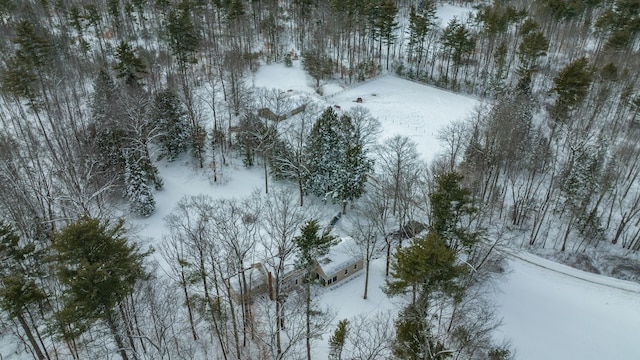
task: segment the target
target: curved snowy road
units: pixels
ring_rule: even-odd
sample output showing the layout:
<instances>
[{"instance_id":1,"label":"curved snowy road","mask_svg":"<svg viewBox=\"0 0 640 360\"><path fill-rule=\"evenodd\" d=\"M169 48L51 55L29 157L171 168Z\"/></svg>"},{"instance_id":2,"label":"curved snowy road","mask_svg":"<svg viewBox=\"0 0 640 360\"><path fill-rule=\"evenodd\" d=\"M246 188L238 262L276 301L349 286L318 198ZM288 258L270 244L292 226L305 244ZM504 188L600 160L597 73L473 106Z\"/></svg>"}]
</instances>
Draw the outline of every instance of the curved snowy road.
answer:
<instances>
[{"instance_id":1,"label":"curved snowy road","mask_svg":"<svg viewBox=\"0 0 640 360\"><path fill-rule=\"evenodd\" d=\"M529 254L511 254L509 262L510 273L505 276L505 281L501 285L502 293L496 295L499 311L505 322L500 331L504 336L510 338L517 351L517 359L525 360L608 359L631 360L640 358L640 349L637 338L640 333L640 284L620 280L584 272Z\"/></svg>"}]
</instances>

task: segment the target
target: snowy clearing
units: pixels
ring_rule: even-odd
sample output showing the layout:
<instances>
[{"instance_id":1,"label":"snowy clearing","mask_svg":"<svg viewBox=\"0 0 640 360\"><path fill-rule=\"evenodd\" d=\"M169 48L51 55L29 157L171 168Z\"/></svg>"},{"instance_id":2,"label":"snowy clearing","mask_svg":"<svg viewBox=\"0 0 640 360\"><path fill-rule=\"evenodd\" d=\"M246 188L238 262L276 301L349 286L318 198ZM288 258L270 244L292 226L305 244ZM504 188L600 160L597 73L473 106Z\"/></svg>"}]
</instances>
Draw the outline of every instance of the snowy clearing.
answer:
<instances>
[{"instance_id":1,"label":"snowy clearing","mask_svg":"<svg viewBox=\"0 0 640 360\"><path fill-rule=\"evenodd\" d=\"M395 135L407 136L416 142L418 152L422 154L424 160L432 160L441 150L441 144L437 139L438 131L451 122L463 119L470 114L479 103L476 99L456 94L389 75L385 75L360 85L350 88L327 99L347 110L357 105L362 106L367 109L382 123L382 133L379 142ZM362 103L355 103L356 98L362 98Z\"/></svg>"},{"instance_id":2,"label":"snowy clearing","mask_svg":"<svg viewBox=\"0 0 640 360\"><path fill-rule=\"evenodd\" d=\"M471 13L475 13L477 11L470 7L464 7L445 3L438 5L437 16L440 22L440 27L445 28L452 19L456 18L458 21L463 23L469 18Z\"/></svg>"}]
</instances>

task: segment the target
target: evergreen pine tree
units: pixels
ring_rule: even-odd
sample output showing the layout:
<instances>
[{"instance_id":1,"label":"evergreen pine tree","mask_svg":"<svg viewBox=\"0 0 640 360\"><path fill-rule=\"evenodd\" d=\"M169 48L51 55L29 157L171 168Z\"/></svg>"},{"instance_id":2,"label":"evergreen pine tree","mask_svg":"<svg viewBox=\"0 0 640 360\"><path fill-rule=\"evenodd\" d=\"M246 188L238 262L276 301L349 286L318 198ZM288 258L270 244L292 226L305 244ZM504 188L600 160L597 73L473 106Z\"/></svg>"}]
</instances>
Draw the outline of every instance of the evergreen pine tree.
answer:
<instances>
[{"instance_id":1,"label":"evergreen pine tree","mask_svg":"<svg viewBox=\"0 0 640 360\"><path fill-rule=\"evenodd\" d=\"M306 167L308 172L306 188L311 194L335 201L340 201L343 205L343 212L346 212L346 202L355 200L362 195L369 174L373 168L373 161L368 158L363 146L359 141L352 119L346 115L339 117L332 108L327 108L314 125L310 133L305 149Z\"/></svg>"},{"instance_id":2,"label":"evergreen pine tree","mask_svg":"<svg viewBox=\"0 0 640 360\"><path fill-rule=\"evenodd\" d=\"M201 125L197 124L194 129L191 130L191 145L192 153L195 158L199 160L199 167L203 169L206 150L207 130Z\"/></svg>"},{"instance_id":3,"label":"evergreen pine tree","mask_svg":"<svg viewBox=\"0 0 640 360\"><path fill-rule=\"evenodd\" d=\"M490 88L494 96L498 96L504 92L504 82L507 76L506 67L507 51L507 47L505 42L501 42L495 50L493 55L495 64L494 68L495 70L494 74L491 79Z\"/></svg>"},{"instance_id":4,"label":"evergreen pine tree","mask_svg":"<svg viewBox=\"0 0 640 360\"><path fill-rule=\"evenodd\" d=\"M146 67L142 61L135 53L134 49L125 41L121 41L116 49L116 53L115 55L117 62L113 67L116 72L116 77L119 78L124 79L125 83L130 86L138 86L143 75L146 74Z\"/></svg>"},{"instance_id":5,"label":"evergreen pine tree","mask_svg":"<svg viewBox=\"0 0 640 360\"><path fill-rule=\"evenodd\" d=\"M143 264L145 253L141 253L138 247L129 243L125 236L124 220L120 220L115 224L93 218L83 217L63 228L55 237L52 245L55 252L53 258L56 269L56 275L65 288L64 295L64 305L58 316L61 327L71 326L74 332L64 332L62 336L75 338L85 331L96 321L104 321L113 336L121 356L124 360L128 359L127 350L119 328L118 307L134 290L134 284L147 277Z\"/></svg>"},{"instance_id":6,"label":"evergreen pine tree","mask_svg":"<svg viewBox=\"0 0 640 360\"><path fill-rule=\"evenodd\" d=\"M126 163L125 176L126 198L128 199L131 211L139 215L146 217L153 213L155 209L155 200L149 183L149 175L145 173L144 168L136 161L131 159Z\"/></svg>"},{"instance_id":7,"label":"evergreen pine tree","mask_svg":"<svg viewBox=\"0 0 640 360\"><path fill-rule=\"evenodd\" d=\"M82 36L83 32L83 22L84 18L81 15L79 6L73 5L69 8L69 25L73 27L76 31L79 36Z\"/></svg>"},{"instance_id":8,"label":"evergreen pine tree","mask_svg":"<svg viewBox=\"0 0 640 360\"><path fill-rule=\"evenodd\" d=\"M195 53L200 45L201 40L192 18L192 11L191 7L192 1L188 0L183 0L178 3L176 7L167 14L166 25L165 25L168 36L169 45L173 54L176 58L181 71L185 71L186 65L196 63Z\"/></svg>"},{"instance_id":9,"label":"evergreen pine tree","mask_svg":"<svg viewBox=\"0 0 640 360\"><path fill-rule=\"evenodd\" d=\"M395 19L398 9L394 0L376 0L381 2L375 5L378 9L374 22L374 32L379 38L379 63L381 63L382 55L382 44L386 44L387 50L386 69L389 69L390 48L396 38L395 31L398 27L398 23Z\"/></svg>"},{"instance_id":10,"label":"evergreen pine tree","mask_svg":"<svg viewBox=\"0 0 640 360\"><path fill-rule=\"evenodd\" d=\"M45 359L45 353L36 339L34 333L38 325L32 323L34 314L42 313L37 309L42 309L48 296L36 281L44 276L39 272L42 261L42 252L37 250L34 243L24 244L14 229L0 221L0 307L11 320L16 320L29 341L24 343L29 345L37 359Z\"/></svg>"},{"instance_id":11,"label":"evergreen pine tree","mask_svg":"<svg viewBox=\"0 0 640 360\"><path fill-rule=\"evenodd\" d=\"M318 48L313 48L306 51L302 54L302 63L304 68L316 81L316 87L319 88L321 79L322 80L333 73L333 66L331 58Z\"/></svg>"},{"instance_id":12,"label":"evergreen pine tree","mask_svg":"<svg viewBox=\"0 0 640 360\"><path fill-rule=\"evenodd\" d=\"M120 179L119 183L121 183L125 167L125 162L124 149L128 148L127 139L127 132L122 123L122 118L124 118L124 113L121 108L119 99L118 88L110 74L105 69L101 69L94 83L94 91L91 102L92 118L91 124L93 131L94 148L102 171L112 174L120 174Z\"/></svg>"},{"instance_id":13,"label":"evergreen pine tree","mask_svg":"<svg viewBox=\"0 0 640 360\"><path fill-rule=\"evenodd\" d=\"M338 323L337 327L333 334L329 340L329 360L342 360L342 354L345 344L348 333L349 320L345 319L341 319Z\"/></svg>"},{"instance_id":14,"label":"evergreen pine tree","mask_svg":"<svg viewBox=\"0 0 640 360\"><path fill-rule=\"evenodd\" d=\"M467 58L473 51L475 47L475 40L471 35L471 33L465 25L457 21L457 19L453 18L444 30L441 39L443 46L448 53L447 66L447 75L448 77L449 63L452 60L454 67L454 75L452 81L456 80L459 67L465 62Z\"/></svg>"},{"instance_id":15,"label":"evergreen pine tree","mask_svg":"<svg viewBox=\"0 0 640 360\"><path fill-rule=\"evenodd\" d=\"M466 266L462 265L456 265L456 251L447 245L446 240L433 231L423 237L414 239L409 246L398 249L392 263L391 279L386 282L385 292L390 295L412 293L412 304L416 303L419 297L423 300L429 299L429 294L438 291L453 294L456 290L455 279L464 273Z\"/></svg>"},{"instance_id":16,"label":"evergreen pine tree","mask_svg":"<svg viewBox=\"0 0 640 360\"><path fill-rule=\"evenodd\" d=\"M346 206L347 202L351 202L361 197L364 192L365 186L369 175L373 168L373 161L366 156L362 144L354 144L347 143L345 156L341 160L333 176L335 193L334 197L342 202L343 206L343 213L346 213Z\"/></svg>"},{"instance_id":17,"label":"evergreen pine tree","mask_svg":"<svg viewBox=\"0 0 640 360\"><path fill-rule=\"evenodd\" d=\"M52 56L51 44L47 36L37 29L33 23L27 20L22 20L16 26L16 35L12 42L18 46L15 54L7 59L7 68L0 74L1 86L2 90L15 96L29 100L31 106L35 106L39 91L39 83L43 81L43 75L47 68Z\"/></svg>"},{"instance_id":18,"label":"evergreen pine tree","mask_svg":"<svg viewBox=\"0 0 640 360\"><path fill-rule=\"evenodd\" d=\"M486 34L493 35L505 33L508 29L509 25L522 19L526 14L525 10L518 11L514 6L504 1L497 1L490 5L482 5L479 10L476 17L477 20L482 23L483 30Z\"/></svg>"},{"instance_id":19,"label":"evergreen pine tree","mask_svg":"<svg viewBox=\"0 0 640 360\"><path fill-rule=\"evenodd\" d=\"M309 135L305 149L306 158L308 162L306 167L309 174L306 178L307 182L305 187L310 193L325 199L331 195L333 181L332 177L334 169L340 161L342 150L338 134L335 127L338 121L338 116L332 108L327 108L316 122L313 127Z\"/></svg>"},{"instance_id":20,"label":"evergreen pine tree","mask_svg":"<svg viewBox=\"0 0 640 360\"><path fill-rule=\"evenodd\" d=\"M312 317L318 313L317 311L312 309L311 304L311 285L315 280L315 272L313 271L317 265L316 259L320 258L327 254L335 239L334 237L330 235L328 229L320 234L320 227L316 220L309 220L301 227L301 234L293 239L299 253L298 264L301 268L305 269L305 277L304 281L305 295L306 337L307 359L311 360L311 340L313 336L312 321Z\"/></svg>"},{"instance_id":21,"label":"evergreen pine tree","mask_svg":"<svg viewBox=\"0 0 640 360\"><path fill-rule=\"evenodd\" d=\"M292 58L290 53L286 53L284 57L284 63L286 67L292 67L293 65Z\"/></svg>"},{"instance_id":22,"label":"evergreen pine tree","mask_svg":"<svg viewBox=\"0 0 640 360\"><path fill-rule=\"evenodd\" d=\"M417 360L443 360L451 357L451 351L447 351L444 345L435 339L431 333L430 324L424 320L428 316L425 312L425 308L424 304L410 304L401 310L395 322L396 332L396 337L392 344L392 352L396 359Z\"/></svg>"},{"instance_id":23,"label":"evergreen pine tree","mask_svg":"<svg viewBox=\"0 0 640 360\"><path fill-rule=\"evenodd\" d=\"M572 62L563 68L558 75L553 80L554 86L551 90L557 94L557 98L555 103L550 110L551 116L557 121L563 122L567 121L571 112L583 101L587 94L593 78L592 70L587 59L583 57Z\"/></svg>"},{"instance_id":24,"label":"evergreen pine tree","mask_svg":"<svg viewBox=\"0 0 640 360\"><path fill-rule=\"evenodd\" d=\"M470 190L461 186L462 176L454 172L449 172L437 176L435 180L436 182L436 188L429 195L431 206L431 231L438 235L446 242L449 247L456 250L461 246L467 249L471 247L477 240L477 234L468 230L462 223L465 216L469 216L477 211L472 205Z\"/></svg>"},{"instance_id":25,"label":"evergreen pine tree","mask_svg":"<svg viewBox=\"0 0 640 360\"><path fill-rule=\"evenodd\" d=\"M416 9L416 7L411 5L409 19L409 49L408 51L410 60L413 59L417 62L416 71L420 72L420 66L425 55L424 53L427 49L425 43L427 35L435 25L436 12L437 4L432 0L427 0L422 2L420 8Z\"/></svg>"},{"instance_id":26,"label":"evergreen pine tree","mask_svg":"<svg viewBox=\"0 0 640 360\"><path fill-rule=\"evenodd\" d=\"M160 146L161 152L160 157L166 156L170 161L174 160L177 156L186 151L189 145L189 137L190 131L186 111L183 107L177 95L167 88L159 92L155 95L151 113L150 125L156 127L157 135L153 140Z\"/></svg>"},{"instance_id":27,"label":"evergreen pine tree","mask_svg":"<svg viewBox=\"0 0 640 360\"><path fill-rule=\"evenodd\" d=\"M400 359L445 359L446 355L440 352L445 349L443 345L432 337L431 332L432 322L427 310L436 297L443 298L455 298L460 296L461 288L456 280L466 272L466 265L456 265L457 258L455 250L449 247L444 239L434 232L430 232L425 237L413 239L409 246L398 249L394 257L391 274L393 279L387 279L384 291L389 295L411 294L411 302L401 311L395 324L396 328L396 339L392 347L394 355Z\"/></svg>"},{"instance_id":28,"label":"evergreen pine tree","mask_svg":"<svg viewBox=\"0 0 640 360\"><path fill-rule=\"evenodd\" d=\"M527 19L521 30L522 40L520 43L518 52L520 63L517 70L518 80L516 88L521 94L529 94L531 91L531 86L532 76L535 69L536 61L539 58L546 55L549 44L548 40L541 31L536 30L538 26L535 22Z\"/></svg>"},{"instance_id":29,"label":"evergreen pine tree","mask_svg":"<svg viewBox=\"0 0 640 360\"><path fill-rule=\"evenodd\" d=\"M627 48L632 45L634 40L640 31L640 3L635 0L616 0L612 7L604 11L598 18L596 22L595 27L608 35L606 46L615 50L622 50Z\"/></svg>"}]
</instances>

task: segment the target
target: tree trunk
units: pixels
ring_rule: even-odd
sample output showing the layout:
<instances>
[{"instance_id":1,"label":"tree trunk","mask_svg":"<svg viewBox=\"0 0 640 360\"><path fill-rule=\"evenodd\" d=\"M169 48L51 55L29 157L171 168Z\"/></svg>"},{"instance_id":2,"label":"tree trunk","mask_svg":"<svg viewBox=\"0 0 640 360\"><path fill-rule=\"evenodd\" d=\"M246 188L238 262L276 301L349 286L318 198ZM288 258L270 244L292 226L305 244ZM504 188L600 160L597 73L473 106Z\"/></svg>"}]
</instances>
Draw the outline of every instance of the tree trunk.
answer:
<instances>
[{"instance_id":1,"label":"tree trunk","mask_svg":"<svg viewBox=\"0 0 640 360\"><path fill-rule=\"evenodd\" d=\"M25 333L36 355L38 360L42 360L46 359L35 338L24 317L22 313L18 313L17 317L19 322Z\"/></svg>"},{"instance_id":2,"label":"tree trunk","mask_svg":"<svg viewBox=\"0 0 640 360\"><path fill-rule=\"evenodd\" d=\"M304 196L303 181L302 176L298 176L298 184L300 199L300 206L302 207L304 204Z\"/></svg>"},{"instance_id":3,"label":"tree trunk","mask_svg":"<svg viewBox=\"0 0 640 360\"><path fill-rule=\"evenodd\" d=\"M284 324L283 325L284 320L281 313L282 309L282 305L281 303L280 296L278 288L278 285L276 285L276 340L276 344L277 358L281 358L280 357L282 353L281 334L281 330Z\"/></svg>"},{"instance_id":4,"label":"tree trunk","mask_svg":"<svg viewBox=\"0 0 640 360\"><path fill-rule=\"evenodd\" d=\"M106 315L106 321L113 337L115 341L122 359L124 360L128 360L128 358L122 337L118 331L117 324L111 311L109 310Z\"/></svg>"},{"instance_id":5,"label":"tree trunk","mask_svg":"<svg viewBox=\"0 0 640 360\"><path fill-rule=\"evenodd\" d=\"M305 285L305 298L306 312L305 316L306 320L306 340L307 360L311 360L311 300L309 275L307 275L307 282Z\"/></svg>"},{"instance_id":6,"label":"tree trunk","mask_svg":"<svg viewBox=\"0 0 640 360\"><path fill-rule=\"evenodd\" d=\"M263 165L265 180L265 193L268 194L268 175L267 160L267 156L264 151L263 154Z\"/></svg>"},{"instance_id":7,"label":"tree trunk","mask_svg":"<svg viewBox=\"0 0 640 360\"><path fill-rule=\"evenodd\" d=\"M389 275L390 260L391 244L391 240L386 237L385 238L385 242L387 243L386 256L385 275L385 277L388 277Z\"/></svg>"},{"instance_id":8,"label":"tree trunk","mask_svg":"<svg viewBox=\"0 0 640 360\"><path fill-rule=\"evenodd\" d=\"M368 291L369 273L369 268L370 262L368 259L369 256L367 256L367 258L365 261L365 286L364 290L363 299L367 300Z\"/></svg>"},{"instance_id":9,"label":"tree trunk","mask_svg":"<svg viewBox=\"0 0 640 360\"><path fill-rule=\"evenodd\" d=\"M130 321L128 321L125 315L125 310L122 304L120 304L119 307L120 315L125 323L125 332L130 346L131 346L133 358L134 360L138 360L138 357L136 353L135 342L132 334Z\"/></svg>"},{"instance_id":10,"label":"tree trunk","mask_svg":"<svg viewBox=\"0 0 640 360\"><path fill-rule=\"evenodd\" d=\"M181 282L183 290L185 297L185 303L187 307L190 326L193 337L193 339L197 341L198 339L193 316L193 311L192 306L187 287L187 281L184 273L184 269L181 267Z\"/></svg>"}]
</instances>

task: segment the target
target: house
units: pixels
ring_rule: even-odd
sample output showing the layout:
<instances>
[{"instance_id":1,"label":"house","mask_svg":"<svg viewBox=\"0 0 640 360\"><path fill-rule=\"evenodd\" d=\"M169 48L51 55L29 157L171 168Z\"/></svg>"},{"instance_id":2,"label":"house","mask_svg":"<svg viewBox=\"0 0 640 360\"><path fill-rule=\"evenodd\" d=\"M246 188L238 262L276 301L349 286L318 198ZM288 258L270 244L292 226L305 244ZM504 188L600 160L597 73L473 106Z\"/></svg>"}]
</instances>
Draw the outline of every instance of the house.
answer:
<instances>
[{"instance_id":1,"label":"house","mask_svg":"<svg viewBox=\"0 0 640 360\"><path fill-rule=\"evenodd\" d=\"M331 286L345 279L362 270L363 266L363 257L354 255L358 253L359 248L355 242L351 237L345 237L340 239L339 243L331 248L327 255L317 260L318 265L316 269L317 277L325 286Z\"/></svg>"},{"instance_id":2,"label":"house","mask_svg":"<svg viewBox=\"0 0 640 360\"><path fill-rule=\"evenodd\" d=\"M333 246L327 254L321 258L316 260L316 267L311 271L316 273L316 279L324 286L332 286L362 270L363 266L363 258L353 255L358 253L358 247L354 240L349 237L341 238L339 243ZM261 295L267 295L270 299L274 300L274 279L271 273L267 271L261 263L256 263L244 271L244 275L247 285L245 293L250 299ZM288 292L298 289L303 284L306 271L289 264L286 269L281 281L281 291ZM237 302L241 303L242 275L238 274L228 279L233 299Z\"/></svg>"},{"instance_id":3,"label":"house","mask_svg":"<svg viewBox=\"0 0 640 360\"><path fill-rule=\"evenodd\" d=\"M267 108L258 109L257 114L258 116L272 121L279 122L287 119L302 112L306 109L306 104L301 104L287 113L276 115L271 109Z\"/></svg>"}]
</instances>

